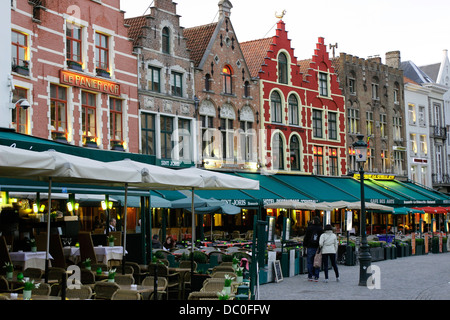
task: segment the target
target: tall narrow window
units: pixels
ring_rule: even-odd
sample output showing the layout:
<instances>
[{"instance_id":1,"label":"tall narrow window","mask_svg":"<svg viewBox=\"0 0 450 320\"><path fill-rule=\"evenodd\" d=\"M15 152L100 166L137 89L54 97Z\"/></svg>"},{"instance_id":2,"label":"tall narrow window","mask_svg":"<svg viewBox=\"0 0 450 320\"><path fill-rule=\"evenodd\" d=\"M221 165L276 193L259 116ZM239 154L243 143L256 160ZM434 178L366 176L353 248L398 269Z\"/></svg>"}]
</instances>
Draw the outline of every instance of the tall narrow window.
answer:
<instances>
[{"instance_id":1,"label":"tall narrow window","mask_svg":"<svg viewBox=\"0 0 450 320\"><path fill-rule=\"evenodd\" d=\"M123 140L122 119L122 100L117 99L113 98L110 98L110 129L111 145L117 144L121 144Z\"/></svg>"},{"instance_id":2,"label":"tall narrow window","mask_svg":"<svg viewBox=\"0 0 450 320\"><path fill-rule=\"evenodd\" d=\"M171 87L172 93L172 95L175 96L182 97L183 89L182 84L182 80L183 76L181 73L173 72L172 73L171 77L172 79Z\"/></svg>"},{"instance_id":3,"label":"tall narrow window","mask_svg":"<svg viewBox=\"0 0 450 320\"><path fill-rule=\"evenodd\" d=\"M222 158L225 159L232 159L234 154L234 136L233 123L233 119L222 118L220 119L221 121L220 130L222 134Z\"/></svg>"},{"instance_id":4,"label":"tall narrow window","mask_svg":"<svg viewBox=\"0 0 450 320\"><path fill-rule=\"evenodd\" d=\"M288 61L286 56L284 53L280 53L278 59L278 79L279 83L286 84L288 83Z\"/></svg>"},{"instance_id":5,"label":"tall narrow window","mask_svg":"<svg viewBox=\"0 0 450 320\"><path fill-rule=\"evenodd\" d=\"M328 138L331 140L337 140L337 114L333 112L329 112L328 115Z\"/></svg>"},{"instance_id":6,"label":"tall narrow window","mask_svg":"<svg viewBox=\"0 0 450 320\"><path fill-rule=\"evenodd\" d=\"M201 129L202 137L201 135L202 147L202 155L205 157L215 157L213 142L214 140L214 127L213 123L214 119L212 116L205 115L201 115L200 119L201 121Z\"/></svg>"},{"instance_id":7,"label":"tall narrow window","mask_svg":"<svg viewBox=\"0 0 450 320\"><path fill-rule=\"evenodd\" d=\"M281 98L278 92L273 92L271 95L271 118L272 122L282 123L282 115Z\"/></svg>"},{"instance_id":8,"label":"tall narrow window","mask_svg":"<svg viewBox=\"0 0 450 320\"><path fill-rule=\"evenodd\" d=\"M91 143L95 143L96 136L96 95L91 93L86 92L82 91L82 120L83 142L85 144Z\"/></svg>"},{"instance_id":9,"label":"tall narrow window","mask_svg":"<svg viewBox=\"0 0 450 320\"><path fill-rule=\"evenodd\" d=\"M313 137L316 138L321 138L323 137L322 122L322 111L318 110L313 110Z\"/></svg>"},{"instance_id":10,"label":"tall narrow window","mask_svg":"<svg viewBox=\"0 0 450 320\"><path fill-rule=\"evenodd\" d=\"M250 97L250 84L247 80L244 84L244 97Z\"/></svg>"},{"instance_id":11,"label":"tall narrow window","mask_svg":"<svg viewBox=\"0 0 450 320\"><path fill-rule=\"evenodd\" d=\"M297 98L293 95L292 94L289 98L289 123L292 125L299 125L298 105L298 103Z\"/></svg>"},{"instance_id":12,"label":"tall narrow window","mask_svg":"<svg viewBox=\"0 0 450 320\"><path fill-rule=\"evenodd\" d=\"M323 169L323 147L321 146L313 146L314 162L314 164L315 174L319 175L323 175L324 174Z\"/></svg>"},{"instance_id":13,"label":"tall narrow window","mask_svg":"<svg viewBox=\"0 0 450 320\"><path fill-rule=\"evenodd\" d=\"M205 77L205 86L204 90L206 91L210 91L211 90L211 86L210 84L211 78L210 74L206 74Z\"/></svg>"},{"instance_id":14,"label":"tall narrow window","mask_svg":"<svg viewBox=\"0 0 450 320\"><path fill-rule=\"evenodd\" d=\"M292 136L289 148L290 150L290 167L292 171L300 171L300 145L299 140L297 136Z\"/></svg>"},{"instance_id":15,"label":"tall narrow window","mask_svg":"<svg viewBox=\"0 0 450 320\"><path fill-rule=\"evenodd\" d=\"M339 176L338 163L338 150L335 148L330 148L329 153L330 171L330 175L333 176Z\"/></svg>"},{"instance_id":16,"label":"tall narrow window","mask_svg":"<svg viewBox=\"0 0 450 320\"><path fill-rule=\"evenodd\" d=\"M67 60L74 61L80 63L82 62L82 28L78 26L71 23L67 23L66 28L66 56Z\"/></svg>"},{"instance_id":17,"label":"tall narrow window","mask_svg":"<svg viewBox=\"0 0 450 320\"><path fill-rule=\"evenodd\" d=\"M379 100L379 87L378 83L372 83L372 99L375 100Z\"/></svg>"},{"instance_id":18,"label":"tall narrow window","mask_svg":"<svg viewBox=\"0 0 450 320\"><path fill-rule=\"evenodd\" d=\"M170 31L168 27L164 27L162 31L162 52L168 54L170 54Z\"/></svg>"},{"instance_id":19,"label":"tall narrow window","mask_svg":"<svg viewBox=\"0 0 450 320\"><path fill-rule=\"evenodd\" d=\"M142 154L151 155L155 155L155 118L154 114L146 113L141 113L141 150Z\"/></svg>"},{"instance_id":20,"label":"tall narrow window","mask_svg":"<svg viewBox=\"0 0 450 320\"><path fill-rule=\"evenodd\" d=\"M147 74L148 82L148 90L151 91L156 92L160 92L161 87L160 84L160 68L149 66L148 69L148 76Z\"/></svg>"},{"instance_id":21,"label":"tall narrow window","mask_svg":"<svg viewBox=\"0 0 450 320\"><path fill-rule=\"evenodd\" d=\"M374 133L374 125L373 112L371 111L367 111L366 114L366 124L367 136L372 136Z\"/></svg>"},{"instance_id":22,"label":"tall narrow window","mask_svg":"<svg viewBox=\"0 0 450 320\"><path fill-rule=\"evenodd\" d=\"M12 62L13 66L29 67L28 66L28 45L27 36L24 34L13 30L11 34L12 38L11 40L12 42L11 50L12 58Z\"/></svg>"},{"instance_id":23,"label":"tall narrow window","mask_svg":"<svg viewBox=\"0 0 450 320\"><path fill-rule=\"evenodd\" d=\"M385 114L380 114L380 134L381 138L386 138L387 136L387 115Z\"/></svg>"},{"instance_id":24,"label":"tall narrow window","mask_svg":"<svg viewBox=\"0 0 450 320\"><path fill-rule=\"evenodd\" d=\"M171 117L161 116L160 119L160 126L161 140L160 138L161 146L161 159L172 159L172 153L173 145L172 141L173 127L173 118Z\"/></svg>"},{"instance_id":25,"label":"tall narrow window","mask_svg":"<svg viewBox=\"0 0 450 320\"><path fill-rule=\"evenodd\" d=\"M22 108L17 105L12 111L12 124L18 133L27 134L28 132L28 123L27 119L28 113L27 109ZM12 103L16 103L18 100L27 98L27 90L16 86L13 92L13 96Z\"/></svg>"},{"instance_id":26,"label":"tall narrow window","mask_svg":"<svg viewBox=\"0 0 450 320\"><path fill-rule=\"evenodd\" d=\"M232 71L230 67L229 66L225 66L222 71L223 75L223 84L224 88L223 89L225 94L233 94L232 85L233 85L232 78Z\"/></svg>"},{"instance_id":27,"label":"tall narrow window","mask_svg":"<svg viewBox=\"0 0 450 320\"><path fill-rule=\"evenodd\" d=\"M328 95L328 77L327 73L320 72L319 75L319 92L321 96L323 96L327 97Z\"/></svg>"},{"instance_id":28,"label":"tall narrow window","mask_svg":"<svg viewBox=\"0 0 450 320\"><path fill-rule=\"evenodd\" d=\"M55 85L50 85L50 101L51 121L52 139L62 138L66 138L67 126L67 100L66 89L67 88Z\"/></svg>"},{"instance_id":29,"label":"tall narrow window","mask_svg":"<svg viewBox=\"0 0 450 320\"><path fill-rule=\"evenodd\" d=\"M284 168L284 149L283 140L280 133L276 133L273 138L272 151L272 164L273 170L283 170Z\"/></svg>"},{"instance_id":30,"label":"tall narrow window","mask_svg":"<svg viewBox=\"0 0 450 320\"><path fill-rule=\"evenodd\" d=\"M95 49L96 67L107 71L109 70L109 51L108 36L100 33L96 33L95 36Z\"/></svg>"},{"instance_id":31,"label":"tall narrow window","mask_svg":"<svg viewBox=\"0 0 450 320\"><path fill-rule=\"evenodd\" d=\"M360 121L359 116L359 110L357 109L349 109L351 108L347 109L347 123L348 133L359 133L359 126L360 128L359 121Z\"/></svg>"},{"instance_id":32,"label":"tall narrow window","mask_svg":"<svg viewBox=\"0 0 450 320\"><path fill-rule=\"evenodd\" d=\"M400 117L397 113L393 118L393 130L394 136L393 134L394 141L402 141L402 117Z\"/></svg>"},{"instance_id":33,"label":"tall narrow window","mask_svg":"<svg viewBox=\"0 0 450 320\"><path fill-rule=\"evenodd\" d=\"M191 121L187 119L178 119L178 142L179 140L178 147L179 159L182 160L186 161L190 161L192 160L191 155L191 132L190 128L191 124Z\"/></svg>"},{"instance_id":34,"label":"tall narrow window","mask_svg":"<svg viewBox=\"0 0 450 320\"><path fill-rule=\"evenodd\" d=\"M249 161L253 161L253 148L256 143L255 139L256 139L255 131L253 128L253 122L249 121L242 121L241 119L240 124L240 148L241 146L240 160Z\"/></svg>"}]
</instances>

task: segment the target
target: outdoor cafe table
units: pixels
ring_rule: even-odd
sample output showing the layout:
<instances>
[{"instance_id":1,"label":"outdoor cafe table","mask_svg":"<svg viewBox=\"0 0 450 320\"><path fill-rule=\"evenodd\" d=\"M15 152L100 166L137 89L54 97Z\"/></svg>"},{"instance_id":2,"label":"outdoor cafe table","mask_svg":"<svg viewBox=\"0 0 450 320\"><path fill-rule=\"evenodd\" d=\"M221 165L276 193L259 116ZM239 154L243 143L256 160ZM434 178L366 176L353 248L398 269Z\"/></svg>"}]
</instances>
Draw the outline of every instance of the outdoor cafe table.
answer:
<instances>
[{"instance_id":1,"label":"outdoor cafe table","mask_svg":"<svg viewBox=\"0 0 450 320\"><path fill-rule=\"evenodd\" d=\"M109 260L122 260L123 256L123 246L97 246L93 248L97 257L97 261L107 265ZM80 256L80 249L75 247L63 247L64 254L72 258L71 260L75 262L79 262Z\"/></svg>"},{"instance_id":2,"label":"outdoor cafe table","mask_svg":"<svg viewBox=\"0 0 450 320\"><path fill-rule=\"evenodd\" d=\"M11 252L9 253L12 263L19 266L24 270L31 267L34 268L39 268L45 270L46 255L45 251L30 252L26 251L20 251L16 252ZM50 254L49 255L49 259L53 259Z\"/></svg>"},{"instance_id":3,"label":"outdoor cafe table","mask_svg":"<svg viewBox=\"0 0 450 320\"><path fill-rule=\"evenodd\" d=\"M61 300L61 297L56 296L44 295L38 295L32 294L31 299L32 300ZM0 293L0 295L8 297L11 300L24 300L23 298L23 294L17 294L17 297L11 296L11 293Z\"/></svg>"}]
</instances>

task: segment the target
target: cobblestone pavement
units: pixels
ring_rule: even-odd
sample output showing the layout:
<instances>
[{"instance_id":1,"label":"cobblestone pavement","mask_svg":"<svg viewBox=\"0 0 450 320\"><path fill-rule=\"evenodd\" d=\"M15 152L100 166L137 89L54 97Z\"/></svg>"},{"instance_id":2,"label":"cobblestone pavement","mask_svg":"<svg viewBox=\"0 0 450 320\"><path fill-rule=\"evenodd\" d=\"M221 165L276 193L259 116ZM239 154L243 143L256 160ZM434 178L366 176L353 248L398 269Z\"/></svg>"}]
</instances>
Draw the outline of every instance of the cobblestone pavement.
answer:
<instances>
[{"instance_id":1,"label":"cobblestone pavement","mask_svg":"<svg viewBox=\"0 0 450 320\"><path fill-rule=\"evenodd\" d=\"M329 283L323 283L325 273L321 272L319 282L313 282L307 281L307 274L302 274L292 277L286 277L279 283L274 282L265 284L259 286L259 300L450 300L450 253L435 254L429 253L426 255L412 256L388 260L372 262L372 266L378 266L380 275L379 288L370 289L365 286L359 286L359 264L352 266L338 265L340 276L340 281L336 282L333 269L329 270Z\"/></svg>"}]
</instances>

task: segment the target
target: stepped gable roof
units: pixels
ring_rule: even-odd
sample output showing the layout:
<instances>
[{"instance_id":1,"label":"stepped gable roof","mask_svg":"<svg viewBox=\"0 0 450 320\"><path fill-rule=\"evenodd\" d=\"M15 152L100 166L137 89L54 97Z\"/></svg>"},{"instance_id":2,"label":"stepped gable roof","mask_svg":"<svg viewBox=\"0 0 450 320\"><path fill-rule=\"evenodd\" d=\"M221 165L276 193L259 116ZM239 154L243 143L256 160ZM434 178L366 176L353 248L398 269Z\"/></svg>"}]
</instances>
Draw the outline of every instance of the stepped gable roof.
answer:
<instances>
[{"instance_id":1,"label":"stepped gable roof","mask_svg":"<svg viewBox=\"0 0 450 320\"><path fill-rule=\"evenodd\" d=\"M141 16L130 18L125 19L125 24L129 25L130 26L128 30L128 37L132 39L133 41L133 45L138 45L139 38L143 35L142 28L147 25L147 17L150 17L150 15L145 15Z\"/></svg>"},{"instance_id":2,"label":"stepped gable roof","mask_svg":"<svg viewBox=\"0 0 450 320\"><path fill-rule=\"evenodd\" d=\"M273 42L272 37L267 38L249 41L240 43L240 46L249 69L250 74L253 78L257 78L265 62L264 60L267 56L267 54L270 49L270 47Z\"/></svg>"},{"instance_id":3,"label":"stepped gable roof","mask_svg":"<svg viewBox=\"0 0 450 320\"><path fill-rule=\"evenodd\" d=\"M187 47L190 51L191 58L194 62L196 67L198 67L204 55L218 24L218 22L210 24L188 28L184 29L184 36L187 40Z\"/></svg>"}]
</instances>

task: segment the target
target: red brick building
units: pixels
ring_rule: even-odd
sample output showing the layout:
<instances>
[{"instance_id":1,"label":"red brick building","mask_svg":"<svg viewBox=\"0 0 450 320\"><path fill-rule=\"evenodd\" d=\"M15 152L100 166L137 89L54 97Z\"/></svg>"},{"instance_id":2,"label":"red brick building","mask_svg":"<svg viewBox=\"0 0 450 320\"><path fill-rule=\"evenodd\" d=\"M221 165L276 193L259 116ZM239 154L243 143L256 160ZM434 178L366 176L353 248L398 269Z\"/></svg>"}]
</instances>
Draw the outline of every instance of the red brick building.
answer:
<instances>
[{"instance_id":1,"label":"red brick building","mask_svg":"<svg viewBox=\"0 0 450 320\"><path fill-rule=\"evenodd\" d=\"M259 86L261 102L259 130L265 130L263 140L260 144L260 157L262 168L271 172L294 173L311 173L319 175L329 175L338 176L346 174L346 151L344 98L341 92L334 69L328 55L323 38L319 38L312 59L305 61L298 61L294 54L284 23L281 19L277 25L276 33L274 37L241 43L241 47L253 78L259 79Z\"/></svg>"},{"instance_id":2,"label":"red brick building","mask_svg":"<svg viewBox=\"0 0 450 320\"><path fill-rule=\"evenodd\" d=\"M20 132L42 138L64 141L77 146L85 146L108 150L113 149L138 152L138 132L137 59L132 53L132 43L128 37L128 31L124 24L124 14L120 9L120 0L104 0L100 1L82 0L73 1L61 0L34 1L14 0L11 4L12 60L12 70L14 89L14 101L24 97L32 106L26 110L19 108L13 110L13 126Z\"/></svg>"}]
</instances>

